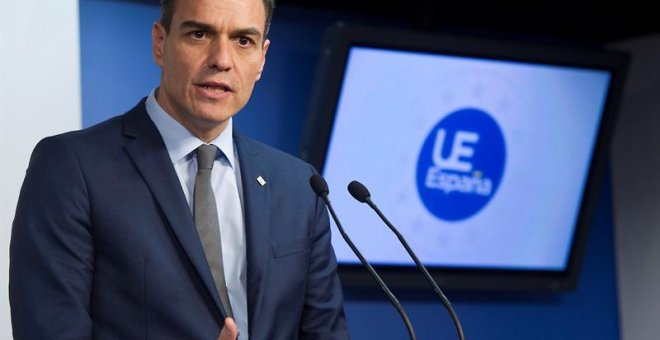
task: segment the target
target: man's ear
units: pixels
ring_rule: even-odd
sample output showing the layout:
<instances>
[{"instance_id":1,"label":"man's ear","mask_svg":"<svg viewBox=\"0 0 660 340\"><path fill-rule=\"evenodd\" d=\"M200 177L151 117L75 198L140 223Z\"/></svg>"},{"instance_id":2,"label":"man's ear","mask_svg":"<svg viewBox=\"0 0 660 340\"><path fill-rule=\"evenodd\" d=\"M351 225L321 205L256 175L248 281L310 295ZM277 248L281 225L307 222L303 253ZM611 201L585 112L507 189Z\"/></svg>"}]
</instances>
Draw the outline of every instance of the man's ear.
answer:
<instances>
[{"instance_id":1,"label":"man's ear","mask_svg":"<svg viewBox=\"0 0 660 340\"><path fill-rule=\"evenodd\" d=\"M165 36L166 38L167 33L165 29L160 22L155 22L152 28L152 41L153 57L156 64L162 67L163 66L164 52Z\"/></svg>"},{"instance_id":2,"label":"man's ear","mask_svg":"<svg viewBox=\"0 0 660 340\"><path fill-rule=\"evenodd\" d=\"M266 39L263 44L263 48L261 64L256 78L257 81L260 80L262 73L264 69L266 60L266 56L268 49L270 45L270 40L268 39Z\"/></svg>"}]
</instances>

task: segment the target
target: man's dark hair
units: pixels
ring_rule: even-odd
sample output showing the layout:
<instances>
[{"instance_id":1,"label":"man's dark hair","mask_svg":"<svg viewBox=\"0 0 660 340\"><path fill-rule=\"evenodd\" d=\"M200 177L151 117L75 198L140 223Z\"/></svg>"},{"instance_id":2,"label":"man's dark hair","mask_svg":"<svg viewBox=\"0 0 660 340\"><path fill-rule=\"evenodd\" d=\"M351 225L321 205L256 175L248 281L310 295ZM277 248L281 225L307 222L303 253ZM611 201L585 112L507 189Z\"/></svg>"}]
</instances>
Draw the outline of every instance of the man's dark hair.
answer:
<instances>
[{"instance_id":1,"label":"man's dark hair","mask_svg":"<svg viewBox=\"0 0 660 340\"><path fill-rule=\"evenodd\" d=\"M169 33L172 19L175 8L175 0L160 0L160 10L161 14L160 21L167 33ZM265 26L264 39L266 38L269 28L271 21L272 16L275 5L275 0L262 0L265 9L265 13L266 19Z\"/></svg>"}]
</instances>

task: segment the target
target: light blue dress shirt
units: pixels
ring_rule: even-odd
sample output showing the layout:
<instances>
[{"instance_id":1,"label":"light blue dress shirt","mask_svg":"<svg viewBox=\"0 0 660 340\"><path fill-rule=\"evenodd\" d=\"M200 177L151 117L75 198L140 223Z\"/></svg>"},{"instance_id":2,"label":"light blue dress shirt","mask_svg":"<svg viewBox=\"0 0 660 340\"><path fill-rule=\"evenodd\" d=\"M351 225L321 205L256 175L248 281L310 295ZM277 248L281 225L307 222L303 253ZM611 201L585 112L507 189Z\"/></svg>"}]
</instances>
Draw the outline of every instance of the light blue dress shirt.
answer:
<instances>
[{"instance_id":1,"label":"light blue dress shirt","mask_svg":"<svg viewBox=\"0 0 660 340\"><path fill-rule=\"evenodd\" d=\"M211 180L216 200L221 236L224 271L230 301L241 340L248 340L248 325L246 283L246 247L241 177L238 156L233 142L232 119L222 133L209 143L218 147L221 151L215 161L212 171ZM192 213L194 184L197 171L197 161L195 151L204 142L196 137L182 125L163 110L156 100L154 88L146 100L146 109L149 116L156 126L162 137Z\"/></svg>"}]
</instances>

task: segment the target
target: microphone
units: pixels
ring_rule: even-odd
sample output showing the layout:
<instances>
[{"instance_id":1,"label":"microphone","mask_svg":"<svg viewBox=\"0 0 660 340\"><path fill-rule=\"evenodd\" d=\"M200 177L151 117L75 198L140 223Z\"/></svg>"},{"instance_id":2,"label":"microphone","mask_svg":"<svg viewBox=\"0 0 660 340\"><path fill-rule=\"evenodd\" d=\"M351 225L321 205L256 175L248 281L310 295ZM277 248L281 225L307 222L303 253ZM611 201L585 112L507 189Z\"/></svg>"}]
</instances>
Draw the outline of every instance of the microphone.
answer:
<instances>
[{"instance_id":1,"label":"microphone","mask_svg":"<svg viewBox=\"0 0 660 340\"><path fill-rule=\"evenodd\" d=\"M407 314L400 303L373 268L362 255L345 232L337 216L336 215L328 197L329 191L327 184L323 177L317 174L315 174L310 177L310 184L317 196L320 196L324 201L329 210L332 217L336 224L341 235L351 249L367 269L373 278L385 293L390 301L402 318L406 326L411 339L416 340L416 336L410 320Z\"/></svg>"},{"instance_id":2,"label":"microphone","mask_svg":"<svg viewBox=\"0 0 660 340\"><path fill-rule=\"evenodd\" d=\"M463 330L459 318L451 304L442 291L433 279L425 267L418 258L403 236L390 222L373 202L369 190L361 183L357 181L353 181L349 183L348 188L349 193L358 201L362 203L365 203L373 209L381 219L397 237L415 263L420 272L422 272L426 279L431 285L450 315L460 339L463 340L465 339Z\"/></svg>"}]
</instances>

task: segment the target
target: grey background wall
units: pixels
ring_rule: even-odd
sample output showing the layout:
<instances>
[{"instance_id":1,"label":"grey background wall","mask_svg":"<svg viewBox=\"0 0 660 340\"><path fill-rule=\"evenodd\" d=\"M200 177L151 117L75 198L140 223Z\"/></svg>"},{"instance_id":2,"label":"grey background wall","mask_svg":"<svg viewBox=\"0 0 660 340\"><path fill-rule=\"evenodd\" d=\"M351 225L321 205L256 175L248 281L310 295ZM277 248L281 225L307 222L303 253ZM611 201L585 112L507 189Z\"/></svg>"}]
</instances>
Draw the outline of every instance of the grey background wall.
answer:
<instances>
[{"instance_id":1,"label":"grey background wall","mask_svg":"<svg viewBox=\"0 0 660 340\"><path fill-rule=\"evenodd\" d=\"M78 0L25 0L17 1L1 0L0 5L0 339L11 339L11 330L8 297L8 253L11 225L21 183L23 179L31 151L39 140L45 136L79 128L81 123L80 62L78 31Z\"/></svg>"},{"instance_id":2,"label":"grey background wall","mask_svg":"<svg viewBox=\"0 0 660 340\"><path fill-rule=\"evenodd\" d=\"M621 113L612 147L612 173L615 214L616 245L620 315L622 339L629 340L649 340L658 339L660 335L660 263L660 170L660 96L660 34L634 39L614 44L614 46L631 53L633 57L622 105Z\"/></svg>"}]
</instances>

